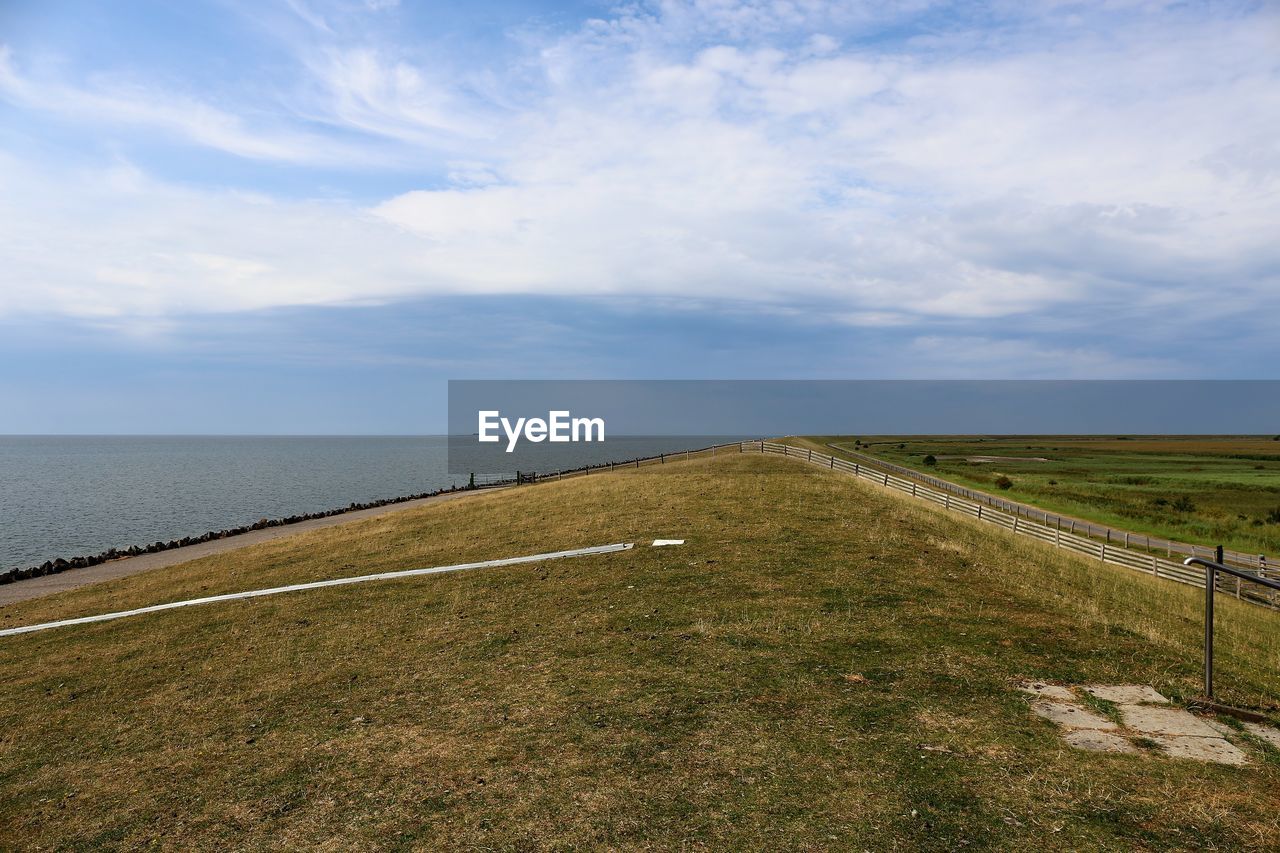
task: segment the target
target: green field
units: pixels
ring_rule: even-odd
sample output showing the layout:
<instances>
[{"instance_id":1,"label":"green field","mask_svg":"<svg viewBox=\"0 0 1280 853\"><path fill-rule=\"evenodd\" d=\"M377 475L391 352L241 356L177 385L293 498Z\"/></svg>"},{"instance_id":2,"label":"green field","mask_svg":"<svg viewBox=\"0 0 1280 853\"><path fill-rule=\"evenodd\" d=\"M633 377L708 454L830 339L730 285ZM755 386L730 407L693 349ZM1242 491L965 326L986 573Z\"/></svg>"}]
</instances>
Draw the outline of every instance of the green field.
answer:
<instances>
[{"instance_id":1,"label":"green field","mask_svg":"<svg viewBox=\"0 0 1280 853\"><path fill-rule=\"evenodd\" d=\"M1126 437L1032 436L1028 437L920 436L810 436L816 448L831 443L838 447L857 450L961 484L1053 511L1123 529L1206 546L1221 545L1248 554L1266 554L1280 562L1280 442L1268 437ZM1002 475L1013 483L1005 490L996 485ZM923 462L931 454L937 461L933 466Z\"/></svg>"},{"instance_id":2,"label":"green field","mask_svg":"<svg viewBox=\"0 0 1280 853\"><path fill-rule=\"evenodd\" d=\"M268 585L626 541L642 543L627 553L305 592L0 639L0 849L121 847L387 849L1074 849L1273 848L1280 843L1280 753L1254 744L1251 765L1239 769L1151 755L1102 755L1071 750L1010 685L1015 678L1152 685L1178 700L1198 692L1199 592L1058 551L829 471L774 457L728 455L490 493L310 533L1 609L0 625L9 626ZM1219 685L1224 700L1274 710L1280 695L1280 623L1274 613L1226 599L1219 611ZM642 547L654 537L687 538L683 548Z\"/></svg>"}]
</instances>

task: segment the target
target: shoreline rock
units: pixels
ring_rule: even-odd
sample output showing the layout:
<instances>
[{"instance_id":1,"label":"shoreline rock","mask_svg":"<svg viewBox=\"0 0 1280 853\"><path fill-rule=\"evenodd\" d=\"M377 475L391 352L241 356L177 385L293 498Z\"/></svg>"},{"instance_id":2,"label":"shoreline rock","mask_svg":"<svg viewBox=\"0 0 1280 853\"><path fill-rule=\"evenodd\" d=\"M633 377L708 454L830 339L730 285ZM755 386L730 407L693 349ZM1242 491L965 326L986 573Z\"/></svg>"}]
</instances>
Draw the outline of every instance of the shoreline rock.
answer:
<instances>
[{"instance_id":1,"label":"shoreline rock","mask_svg":"<svg viewBox=\"0 0 1280 853\"><path fill-rule=\"evenodd\" d=\"M346 507L293 515L275 519L262 518L253 523L167 541L157 541L147 545L110 548L98 554L48 560L38 566L12 569L0 573L0 585L58 573L70 569L92 566L113 560L153 553L239 535L256 530L298 523L304 521L331 517L349 512L382 507L460 491L475 491L502 486L559 479L566 475L582 474L597 470L626 466L686 453L699 453L713 448L702 448L621 461L609 462L539 475L534 472L518 473L517 478L486 483L482 485L451 486L433 491L364 502L353 502ZM732 446L728 444L715 447Z\"/></svg>"}]
</instances>

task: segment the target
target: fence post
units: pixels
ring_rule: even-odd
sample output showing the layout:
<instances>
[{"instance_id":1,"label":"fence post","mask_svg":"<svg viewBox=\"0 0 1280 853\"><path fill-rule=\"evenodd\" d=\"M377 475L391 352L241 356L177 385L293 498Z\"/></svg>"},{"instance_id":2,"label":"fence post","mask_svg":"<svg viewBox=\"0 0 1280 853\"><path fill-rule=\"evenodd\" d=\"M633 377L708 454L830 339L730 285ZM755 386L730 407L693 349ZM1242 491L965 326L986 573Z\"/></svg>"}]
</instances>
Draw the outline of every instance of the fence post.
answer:
<instances>
[{"instance_id":1,"label":"fence post","mask_svg":"<svg viewBox=\"0 0 1280 853\"><path fill-rule=\"evenodd\" d=\"M854 471L855 477L860 477L860 468L859 463L854 462Z\"/></svg>"},{"instance_id":2,"label":"fence post","mask_svg":"<svg viewBox=\"0 0 1280 853\"><path fill-rule=\"evenodd\" d=\"M944 509L950 510L949 493L944 493Z\"/></svg>"},{"instance_id":3,"label":"fence post","mask_svg":"<svg viewBox=\"0 0 1280 853\"><path fill-rule=\"evenodd\" d=\"M1100 544L1100 561L1105 562L1106 558L1106 542Z\"/></svg>"},{"instance_id":4,"label":"fence post","mask_svg":"<svg viewBox=\"0 0 1280 853\"><path fill-rule=\"evenodd\" d=\"M978 508L977 517L980 521L982 518L982 511L983 507L982 504L978 504Z\"/></svg>"},{"instance_id":5,"label":"fence post","mask_svg":"<svg viewBox=\"0 0 1280 853\"><path fill-rule=\"evenodd\" d=\"M1013 532L1016 534L1018 531L1019 516L1015 514L1013 517Z\"/></svg>"},{"instance_id":6,"label":"fence post","mask_svg":"<svg viewBox=\"0 0 1280 853\"><path fill-rule=\"evenodd\" d=\"M1158 558L1153 554L1151 555L1152 567L1152 571L1153 577L1158 577Z\"/></svg>"},{"instance_id":7,"label":"fence post","mask_svg":"<svg viewBox=\"0 0 1280 853\"><path fill-rule=\"evenodd\" d=\"M834 455L830 455L832 456L829 456L830 464L830 468L833 469L834 467Z\"/></svg>"},{"instance_id":8,"label":"fence post","mask_svg":"<svg viewBox=\"0 0 1280 853\"><path fill-rule=\"evenodd\" d=\"M1205 694L1208 699L1213 700L1213 652L1214 630L1214 600L1216 588L1216 569L1212 567L1205 567L1205 641L1204 672ZM1215 554L1217 563L1221 563L1223 556L1223 547L1218 545Z\"/></svg>"}]
</instances>

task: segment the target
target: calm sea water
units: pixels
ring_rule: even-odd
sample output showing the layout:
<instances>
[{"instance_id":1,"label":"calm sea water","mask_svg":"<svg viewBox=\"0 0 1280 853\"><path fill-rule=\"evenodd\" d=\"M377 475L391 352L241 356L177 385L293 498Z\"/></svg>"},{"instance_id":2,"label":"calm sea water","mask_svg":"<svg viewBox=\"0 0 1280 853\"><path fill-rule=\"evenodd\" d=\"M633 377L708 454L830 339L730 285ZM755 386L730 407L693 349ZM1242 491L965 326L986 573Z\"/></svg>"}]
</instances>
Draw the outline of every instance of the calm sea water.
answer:
<instances>
[{"instance_id":1,"label":"calm sea water","mask_svg":"<svg viewBox=\"0 0 1280 853\"><path fill-rule=\"evenodd\" d=\"M389 437L0 436L0 570L36 565L50 559L96 553L109 548L174 539L274 518L465 484L466 478L447 474L447 439L443 436ZM612 438L607 456L591 445L565 445L557 467L568 468L615 459L620 460L709 444L712 440L665 437Z\"/></svg>"}]
</instances>

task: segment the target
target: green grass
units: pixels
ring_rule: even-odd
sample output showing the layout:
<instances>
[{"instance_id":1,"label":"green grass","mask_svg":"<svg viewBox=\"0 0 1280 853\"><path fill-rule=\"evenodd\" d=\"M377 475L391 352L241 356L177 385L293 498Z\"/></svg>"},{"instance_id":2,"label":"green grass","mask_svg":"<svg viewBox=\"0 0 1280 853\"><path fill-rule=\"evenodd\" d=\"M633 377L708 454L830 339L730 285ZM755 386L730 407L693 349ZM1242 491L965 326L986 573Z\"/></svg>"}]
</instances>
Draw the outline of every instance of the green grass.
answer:
<instances>
[{"instance_id":1,"label":"green grass","mask_svg":"<svg viewBox=\"0 0 1280 853\"><path fill-rule=\"evenodd\" d=\"M958 483L1050 510L1126 530L1208 546L1220 544L1238 551L1280 558L1280 442L1267 437L1080 437L1064 436L1002 437L862 437L857 450ZM855 438L847 436L814 436L814 446L827 450L826 443L853 450ZM994 483L1001 473L1013 481L1013 488L1001 491ZM992 462L969 461L980 456L1006 457ZM923 464L928 454L937 458L934 467Z\"/></svg>"},{"instance_id":2,"label":"green grass","mask_svg":"<svg viewBox=\"0 0 1280 853\"><path fill-rule=\"evenodd\" d=\"M62 847L496 849L1113 849L1274 847L1280 839L1280 753L1236 769L1151 756L1098 755L1070 750L1009 684L1013 679L1150 684L1177 699L1197 692L1200 603L1194 590L1074 557L826 471L771 456L730 455L487 494L294 537L0 610L4 626L278 583L659 537L687 538L687 546L323 590L6 638L0 642L0 848ZM1225 599L1219 610L1219 680L1224 700L1271 709L1280 696L1280 637L1275 614Z\"/></svg>"}]
</instances>

